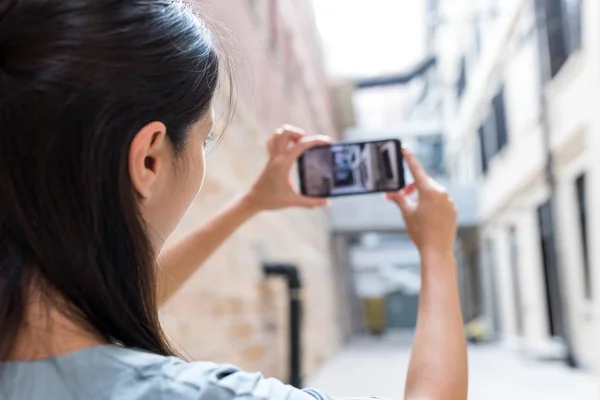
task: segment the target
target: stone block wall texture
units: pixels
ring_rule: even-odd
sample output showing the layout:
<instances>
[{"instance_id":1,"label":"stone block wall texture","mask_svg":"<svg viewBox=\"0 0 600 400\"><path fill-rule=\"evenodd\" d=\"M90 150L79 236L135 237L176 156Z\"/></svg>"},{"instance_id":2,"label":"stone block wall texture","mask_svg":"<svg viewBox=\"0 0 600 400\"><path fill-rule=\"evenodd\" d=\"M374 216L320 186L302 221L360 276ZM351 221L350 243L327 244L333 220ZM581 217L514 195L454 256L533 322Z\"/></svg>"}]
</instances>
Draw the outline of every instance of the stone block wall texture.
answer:
<instances>
[{"instance_id":1,"label":"stone block wall texture","mask_svg":"<svg viewBox=\"0 0 600 400\"><path fill-rule=\"evenodd\" d=\"M188 358L235 364L245 369L286 380L288 376L288 341L287 287L281 279L263 277L261 266L263 262L292 262L300 267L304 283L303 356L305 376L309 374L338 350L343 340L344 305L340 303L336 287L344 287L337 282L347 278L337 276L333 265L327 210L287 210L258 215L237 231L161 310L161 320L169 336ZM220 145L208 154L207 175L203 189L172 238L171 243L194 229L233 199L242 194L259 174L267 160L266 139L274 129L285 122L299 126L310 132L337 136L332 115L328 85L323 65L318 34L310 1L268 0L214 0L195 2L199 15L207 20L226 44L225 49L235 71L237 94L237 112ZM217 118L224 114L228 107L227 90L222 90L216 100Z\"/></svg>"}]
</instances>

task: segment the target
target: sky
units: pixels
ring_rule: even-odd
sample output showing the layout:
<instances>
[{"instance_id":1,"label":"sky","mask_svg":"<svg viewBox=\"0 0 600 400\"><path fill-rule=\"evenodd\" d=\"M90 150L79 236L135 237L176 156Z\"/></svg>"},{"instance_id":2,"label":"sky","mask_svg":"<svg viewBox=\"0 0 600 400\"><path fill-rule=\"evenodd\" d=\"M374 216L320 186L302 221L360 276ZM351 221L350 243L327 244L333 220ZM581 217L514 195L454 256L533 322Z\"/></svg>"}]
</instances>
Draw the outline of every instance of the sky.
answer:
<instances>
[{"instance_id":1,"label":"sky","mask_svg":"<svg viewBox=\"0 0 600 400\"><path fill-rule=\"evenodd\" d=\"M313 0L318 26L324 41L324 47L328 70L331 76L347 76L352 77L369 76L393 72L400 72L419 62L424 56L424 1L420 0Z\"/></svg>"}]
</instances>

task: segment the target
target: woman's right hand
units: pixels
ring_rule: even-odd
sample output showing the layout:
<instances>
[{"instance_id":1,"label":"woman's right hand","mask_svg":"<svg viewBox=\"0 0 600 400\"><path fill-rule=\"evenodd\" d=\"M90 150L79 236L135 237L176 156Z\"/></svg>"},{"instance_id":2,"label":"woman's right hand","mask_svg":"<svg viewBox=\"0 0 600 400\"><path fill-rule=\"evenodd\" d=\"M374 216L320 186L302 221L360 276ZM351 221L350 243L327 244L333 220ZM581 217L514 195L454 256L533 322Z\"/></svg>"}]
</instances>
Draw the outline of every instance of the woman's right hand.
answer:
<instances>
[{"instance_id":1,"label":"woman's right hand","mask_svg":"<svg viewBox=\"0 0 600 400\"><path fill-rule=\"evenodd\" d=\"M404 159L415 180L399 192L387 193L386 197L398 205L406 223L406 231L421 253L432 252L443 255L452 255L457 231L457 213L453 203L445 188L428 175L417 160L414 154L407 149L403 149ZM418 200L412 200L410 196L414 192L418 192Z\"/></svg>"},{"instance_id":2,"label":"woman's right hand","mask_svg":"<svg viewBox=\"0 0 600 400\"><path fill-rule=\"evenodd\" d=\"M421 256L421 271L422 283L420 292L417 322L406 383L405 399L467 399L468 385L467 347L465 338L461 308L458 282L453 248L457 231L457 213L451 200L445 189L425 172L413 154L407 150L403 150L404 157L415 181L400 192L387 194L389 198L399 206L406 222L407 233L418 248ZM418 200L414 201L409 197L414 191L418 192Z\"/></svg>"}]
</instances>

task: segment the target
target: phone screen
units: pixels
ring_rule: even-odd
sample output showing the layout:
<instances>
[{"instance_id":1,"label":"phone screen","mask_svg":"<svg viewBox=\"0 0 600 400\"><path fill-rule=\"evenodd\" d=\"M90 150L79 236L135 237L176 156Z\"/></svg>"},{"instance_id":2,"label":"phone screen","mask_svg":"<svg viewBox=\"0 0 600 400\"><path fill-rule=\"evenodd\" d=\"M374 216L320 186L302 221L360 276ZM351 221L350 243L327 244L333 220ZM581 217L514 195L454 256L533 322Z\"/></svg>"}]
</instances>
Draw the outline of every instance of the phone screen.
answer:
<instances>
[{"instance_id":1,"label":"phone screen","mask_svg":"<svg viewBox=\"0 0 600 400\"><path fill-rule=\"evenodd\" d=\"M304 153L299 160L299 170L301 191L303 195L314 197L330 197L400 190L404 185L404 174L400 141L395 139L368 142L341 143L313 148Z\"/></svg>"}]
</instances>

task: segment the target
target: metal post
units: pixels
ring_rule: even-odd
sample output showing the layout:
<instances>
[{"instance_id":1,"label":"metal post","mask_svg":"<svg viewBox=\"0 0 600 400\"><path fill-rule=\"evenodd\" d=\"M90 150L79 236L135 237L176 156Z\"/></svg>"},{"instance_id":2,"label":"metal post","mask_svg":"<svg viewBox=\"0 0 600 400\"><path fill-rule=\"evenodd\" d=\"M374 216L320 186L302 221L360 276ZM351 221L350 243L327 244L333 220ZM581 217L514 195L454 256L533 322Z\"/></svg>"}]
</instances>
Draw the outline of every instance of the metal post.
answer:
<instances>
[{"instance_id":1,"label":"metal post","mask_svg":"<svg viewBox=\"0 0 600 400\"><path fill-rule=\"evenodd\" d=\"M290 346L290 384L295 387L300 388L302 387L302 381L301 360L302 356L301 339L301 321L302 305L300 297L301 290L298 288L289 288L290 302L289 306Z\"/></svg>"},{"instance_id":2,"label":"metal post","mask_svg":"<svg viewBox=\"0 0 600 400\"><path fill-rule=\"evenodd\" d=\"M290 373L289 384L297 388L302 388L302 371L301 324L301 314L302 310L301 293L302 285L299 272L296 266L289 264L266 264L262 267L266 276L281 276L286 278L288 286L289 300L289 364Z\"/></svg>"},{"instance_id":3,"label":"metal post","mask_svg":"<svg viewBox=\"0 0 600 400\"><path fill-rule=\"evenodd\" d=\"M556 195L557 189L554 165L554 157L551 146L551 133L548 108L548 100L545 91L545 86L552 78L552 68L550 62L550 46L547 34L548 24L545 0L534 0L535 23L538 39L538 43L540 63L540 76L541 80L540 91L540 106L542 133L546 157L545 174L550 193L549 204L550 204L549 223L553 230L556 231L557 227L555 219L555 213L557 209L556 202ZM564 296L564 280L557 277L558 298L562 316L560 321L562 334L566 352L565 357L566 364L574 368L579 366L573 351L568 313ZM560 247L560 241L555 241L556 265L559 272L563 270L562 259L562 253Z\"/></svg>"}]
</instances>

